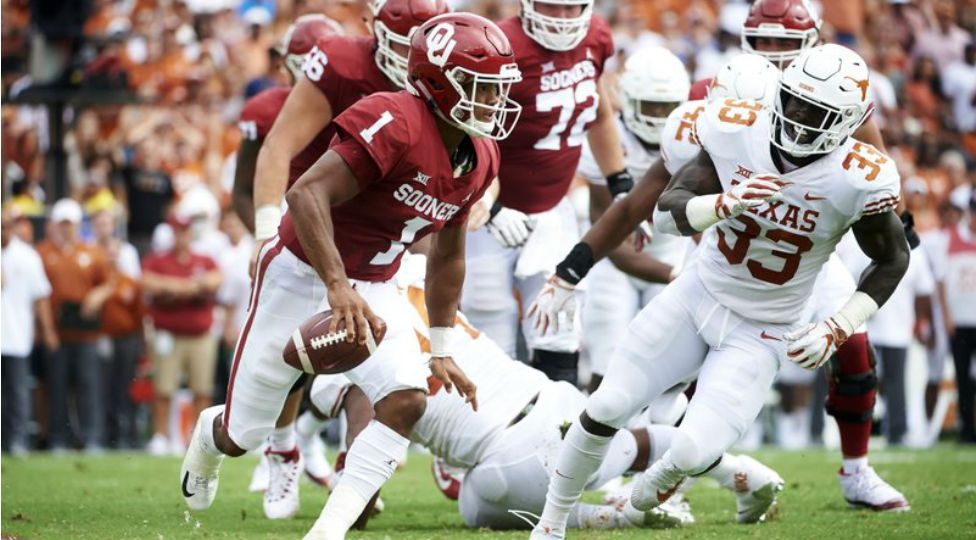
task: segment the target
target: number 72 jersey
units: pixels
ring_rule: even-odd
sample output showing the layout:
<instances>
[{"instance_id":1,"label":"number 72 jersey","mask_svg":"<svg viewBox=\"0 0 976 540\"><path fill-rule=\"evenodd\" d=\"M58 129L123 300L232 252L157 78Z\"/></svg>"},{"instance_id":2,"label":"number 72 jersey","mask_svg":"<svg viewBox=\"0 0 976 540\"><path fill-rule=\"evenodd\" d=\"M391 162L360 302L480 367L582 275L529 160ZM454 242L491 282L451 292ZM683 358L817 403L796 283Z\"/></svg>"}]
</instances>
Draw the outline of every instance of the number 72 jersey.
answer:
<instances>
[{"instance_id":1,"label":"number 72 jersey","mask_svg":"<svg viewBox=\"0 0 976 540\"><path fill-rule=\"evenodd\" d=\"M898 205L900 182L894 161L870 145L849 138L836 149L808 165L778 176L788 184L780 191L782 199L748 211L735 218L723 221L707 230L701 242L699 274L707 290L724 305L742 316L762 322L791 323L799 320L820 270L847 230L863 216L891 211ZM707 106L696 122L696 135L704 151L709 153L725 192L738 183L761 174L778 174L771 155L770 132L771 111L757 102L738 100L717 100Z\"/></svg>"}]
</instances>

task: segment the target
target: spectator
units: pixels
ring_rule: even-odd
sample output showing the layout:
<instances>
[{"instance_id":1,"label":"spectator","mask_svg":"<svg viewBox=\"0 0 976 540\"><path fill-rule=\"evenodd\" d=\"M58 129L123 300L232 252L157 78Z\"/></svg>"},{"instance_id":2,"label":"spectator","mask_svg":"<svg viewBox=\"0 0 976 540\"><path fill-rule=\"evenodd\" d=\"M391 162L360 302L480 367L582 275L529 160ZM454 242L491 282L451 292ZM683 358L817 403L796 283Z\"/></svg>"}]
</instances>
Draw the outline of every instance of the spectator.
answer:
<instances>
[{"instance_id":1,"label":"spectator","mask_svg":"<svg viewBox=\"0 0 976 540\"><path fill-rule=\"evenodd\" d=\"M951 337L951 346L957 381L960 430L960 441L966 443L976 443L976 417L974 417L974 383L971 373L972 356L976 350L976 282L972 278L976 273L976 201L970 199L969 214L959 225L948 230L949 237L944 268L946 269L945 280L946 299L948 308L946 325L948 333Z\"/></svg>"},{"instance_id":2,"label":"spectator","mask_svg":"<svg viewBox=\"0 0 976 540\"><path fill-rule=\"evenodd\" d=\"M128 238L138 249L143 255L148 251L153 231L158 223L162 222L167 208L175 194L171 178L162 168L159 149L152 147L155 142L148 137L137 146L133 160L121 169L116 182L116 187L119 192L118 199L123 202L127 211Z\"/></svg>"},{"instance_id":3,"label":"spectator","mask_svg":"<svg viewBox=\"0 0 976 540\"><path fill-rule=\"evenodd\" d=\"M943 71L942 80L944 93L952 102L952 116L955 122L956 129L961 132L971 132L976 131L976 44L971 43L966 46L963 60L950 65Z\"/></svg>"},{"instance_id":4,"label":"spectator","mask_svg":"<svg viewBox=\"0 0 976 540\"><path fill-rule=\"evenodd\" d=\"M52 290L44 272L43 263L34 249L14 235L14 223L13 208L4 205L0 225L0 244L2 248L0 282L2 289L0 300L2 307L2 344L0 348L2 371L2 432L0 436L3 451L15 455L25 454L27 450L27 428L30 396L29 371L29 356L34 343L35 315L40 325L44 344L50 353L58 349L59 342L54 327L49 298Z\"/></svg>"},{"instance_id":5,"label":"spectator","mask_svg":"<svg viewBox=\"0 0 976 540\"><path fill-rule=\"evenodd\" d=\"M222 282L221 275L214 260L191 250L193 238L190 218L174 213L169 221L175 241L171 250L153 254L144 261L142 283L145 292L150 296L149 311L155 329L154 348L156 367L154 380L156 395L153 408L154 434L148 448L152 455L161 455L171 451L181 451L166 437L171 398L179 386L182 375L186 371L190 390L193 394L194 417L211 403L216 356L216 341L210 332L214 319L215 295Z\"/></svg>"},{"instance_id":6,"label":"spectator","mask_svg":"<svg viewBox=\"0 0 976 540\"><path fill-rule=\"evenodd\" d=\"M143 320L145 311L142 292L137 281L138 275L134 276L126 272L120 259L126 245L134 251L131 245L117 241L107 243L106 252L110 266L111 293L102 309L102 330L111 341L111 352L105 364L106 372L105 380L106 384L107 440L111 446L118 449L137 448L138 444L135 425L135 408L129 393L130 386L135 377L135 370L139 359L144 351ZM138 258L134 261L138 267ZM103 211L102 216L109 215Z\"/></svg>"},{"instance_id":7,"label":"spectator","mask_svg":"<svg viewBox=\"0 0 976 540\"><path fill-rule=\"evenodd\" d=\"M45 272L52 286L52 303L60 346L54 354L49 355L46 371L50 421L49 430L49 444L52 451L63 451L69 443L69 397L73 385L76 389L76 407L80 430L78 435L87 452L100 450L103 421L100 382L101 371L96 346L100 334L99 311L113 288L108 281L110 268L101 248L82 242L79 228L82 218L82 208L72 199L62 199L53 206L50 217L52 224L49 237L36 248L43 261Z\"/></svg>"},{"instance_id":8,"label":"spectator","mask_svg":"<svg viewBox=\"0 0 976 540\"><path fill-rule=\"evenodd\" d=\"M955 6L951 0L939 0L935 5L936 26L921 33L917 38L913 52L913 58L927 56L933 59L940 70L963 59L965 46L971 42L971 36L955 23L956 18Z\"/></svg>"},{"instance_id":9,"label":"spectator","mask_svg":"<svg viewBox=\"0 0 976 540\"><path fill-rule=\"evenodd\" d=\"M141 272L138 252L134 246L128 242L122 240L117 237L118 228L116 214L110 210L101 210L93 215L91 222L95 243L105 251L113 261L115 268L132 279L139 279Z\"/></svg>"}]
</instances>

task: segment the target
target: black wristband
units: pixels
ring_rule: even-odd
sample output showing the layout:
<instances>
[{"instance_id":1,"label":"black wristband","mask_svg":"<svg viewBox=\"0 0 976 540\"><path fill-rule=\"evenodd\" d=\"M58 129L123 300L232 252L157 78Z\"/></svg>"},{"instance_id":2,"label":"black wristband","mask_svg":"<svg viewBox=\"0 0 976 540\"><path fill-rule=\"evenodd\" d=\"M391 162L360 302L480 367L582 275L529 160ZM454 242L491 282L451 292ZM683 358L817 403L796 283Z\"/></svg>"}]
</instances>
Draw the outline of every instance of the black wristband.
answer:
<instances>
[{"instance_id":1,"label":"black wristband","mask_svg":"<svg viewBox=\"0 0 976 540\"><path fill-rule=\"evenodd\" d=\"M634 185L634 180L631 174L625 169L612 174L611 174L606 177L607 186L612 196L615 198L619 195L627 193L633 189Z\"/></svg>"},{"instance_id":2,"label":"black wristband","mask_svg":"<svg viewBox=\"0 0 976 540\"><path fill-rule=\"evenodd\" d=\"M556 266L556 275L570 284L576 285L584 278L595 263L592 248L584 242L580 242L574 246L569 254Z\"/></svg>"},{"instance_id":3,"label":"black wristband","mask_svg":"<svg viewBox=\"0 0 976 540\"><path fill-rule=\"evenodd\" d=\"M489 217L488 221L490 222L500 211L503 207L500 201L495 201L490 209L489 213Z\"/></svg>"},{"instance_id":4,"label":"black wristband","mask_svg":"<svg viewBox=\"0 0 976 540\"><path fill-rule=\"evenodd\" d=\"M910 249L916 249L920 244L920 238L914 228L914 220L913 216L910 212L906 211L900 215L904 230Z\"/></svg>"}]
</instances>

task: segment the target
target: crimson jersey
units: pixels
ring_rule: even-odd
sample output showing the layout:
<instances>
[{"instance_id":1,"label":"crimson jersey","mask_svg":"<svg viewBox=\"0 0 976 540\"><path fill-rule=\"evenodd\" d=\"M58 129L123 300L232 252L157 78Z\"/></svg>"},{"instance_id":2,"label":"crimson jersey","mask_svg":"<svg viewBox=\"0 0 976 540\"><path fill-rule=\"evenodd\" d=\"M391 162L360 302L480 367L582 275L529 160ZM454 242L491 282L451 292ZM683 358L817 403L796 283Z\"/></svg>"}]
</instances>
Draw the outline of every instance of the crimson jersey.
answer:
<instances>
[{"instance_id":1,"label":"crimson jersey","mask_svg":"<svg viewBox=\"0 0 976 540\"><path fill-rule=\"evenodd\" d=\"M247 100L240 114L239 127L244 140L260 141L266 138L290 91L290 87L273 87L257 94Z\"/></svg>"},{"instance_id":2,"label":"crimson jersey","mask_svg":"<svg viewBox=\"0 0 976 540\"><path fill-rule=\"evenodd\" d=\"M499 177L501 184L500 201L505 206L529 213L541 212L553 208L567 192L577 167L586 130L596 120L599 98L597 84L606 60L613 54L612 36L607 21L594 15L587 36L573 50L560 52L545 49L524 33L520 19L515 17L501 21L498 25L510 40L523 80L512 87L510 96L524 108L511 136L499 143L504 157Z\"/></svg>"},{"instance_id":3,"label":"crimson jersey","mask_svg":"<svg viewBox=\"0 0 976 540\"><path fill-rule=\"evenodd\" d=\"M706 78L695 82L690 88L688 100L691 101L703 100L707 99L710 88L714 78Z\"/></svg>"},{"instance_id":4,"label":"crimson jersey","mask_svg":"<svg viewBox=\"0 0 976 540\"><path fill-rule=\"evenodd\" d=\"M320 39L306 57L303 66L304 76L317 87L329 101L333 119L365 96L375 93L395 90L394 86L377 68L374 57L374 41L371 37L331 35ZM304 150L292 160L289 175L289 187L325 153L335 133L332 122L320 131Z\"/></svg>"},{"instance_id":5,"label":"crimson jersey","mask_svg":"<svg viewBox=\"0 0 976 540\"><path fill-rule=\"evenodd\" d=\"M403 251L416 241L447 226L463 226L472 204L480 199L498 172L499 152L495 141L485 138L470 138L477 164L468 173L455 178L452 166L439 134L434 114L423 100L403 91L394 93L378 93L361 100L335 119L337 136L330 149L337 152L354 172L360 185L360 192L350 200L331 209L335 241L349 278L367 281L384 281L392 278L398 269ZM278 232L286 247L302 260L308 262L296 235L290 214L285 213Z\"/></svg>"}]
</instances>

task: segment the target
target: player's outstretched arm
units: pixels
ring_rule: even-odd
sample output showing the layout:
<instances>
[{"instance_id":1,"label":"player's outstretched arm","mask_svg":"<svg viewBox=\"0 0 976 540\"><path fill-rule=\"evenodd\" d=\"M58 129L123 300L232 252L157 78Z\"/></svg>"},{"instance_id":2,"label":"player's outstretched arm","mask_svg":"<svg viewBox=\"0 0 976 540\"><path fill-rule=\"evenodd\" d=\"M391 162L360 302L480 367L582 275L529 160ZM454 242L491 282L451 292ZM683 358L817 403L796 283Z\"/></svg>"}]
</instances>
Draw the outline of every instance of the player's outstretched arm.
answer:
<instances>
[{"instance_id":1,"label":"player's outstretched arm","mask_svg":"<svg viewBox=\"0 0 976 540\"><path fill-rule=\"evenodd\" d=\"M313 139L332 119L332 110L328 99L306 78L300 78L289 94L258 154L254 178L255 236L260 241L275 234L280 216L280 205L287 188L290 160L307 146Z\"/></svg>"},{"instance_id":2,"label":"player's outstretched arm","mask_svg":"<svg viewBox=\"0 0 976 540\"><path fill-rule=\"evenodd\" d=\"M851 227L862 251L872 260L871 264L863 271L857 290L869 295L879 307L884 304L893 292L907 270L910 258L910 250L902 222L893 210L882 213L864 216Z\"/></svg>"},{"instance_id":3,"label":"player's outstretched arm","mask_svg":"<svg viewBox=\"0 0 976 540\"><path fill-rule=\"evenodd\" d=\"M807 369L816 369L834 354L858 328L868 320L891 295L907 270L910 258L910 250L901 220L890 210L882 213L866 215L854 224L852 228L856 239L862 250L872 261L862 274L857 290L845 304L834 314L826 319L798 331L784 335L784 339L788 342L787 355L790 360Z\"/></svg>"},{"instance_id":4,"label":"player's outstretched arm","mask_svg":"<svg viewBox=\"0 0 976 540\"><path fill-rule=\"evenodd\" d=\"M630 191L634 185L634 181L625 165L625 159L615 114L611 105L611 100L602 77L598 84L598 96L599 100L596 120L587 132L587 141L596 162L607 181L607 187L614 198L620 197Z\"/></svg>"},{"instance_id":5,"label":"player's outstretched arm","mask_svg":"<svg viewBox=\"0 0 976 540\"><path fill-rule=\"evenodd\" d=\"M232 192L233 209L250 233L254 234L254 180L257 160L263 139L243 139L237 151L234 184Z\"/></svg>"},{"instance_id":6,"label":"player's outstretched arm","mask_svg":"<svg viewBox=\"0 0 976 540\"><path fill-rule=\"evenodd\" d=\"M287 195L287 201L297 237L311 265L326 285L329 304L334 315L330 331L334 331L339 320L344 320L350 341L356 340L361 344L365 343L369 327L378 328L384 325L350 284L334 239L334 228L331 216L331 207L349 200L359 192L359 183L353 171L335 151L329 150L296 182Z\"/></svg>"},{"instance_id":7,"label":"player's outstretched arm","mask_svg":"<svg viewBox=\"0 0 976 540\"><path fill-rule=\"evenodd\" d=\"M701 232L720 221L738 216L747 209L760 206L777 196L782 186L774 176L760 175L736 185L724 193L716 170L708 153L702 149L695 158L679 169L662 195L654 212L654 220L663 232L690 236Z\"/></svg>"},{"instance_id":8,"label":"player's outstretched arm","mask_svg":"<svg viewBox=\"0 0 976 540\"><path fill-rule=\"evenodd\" d=\"M427 262L427 269L425 281L425 295L430 327L431 373L442 382L446 391L451 392L453 387L457 387L459 393L477 411L476 387L454 362L452 338L461 288L464 280L465 268L465 253L466 223L447 226L433 236Z\"/></svg>"}]
</instances>

